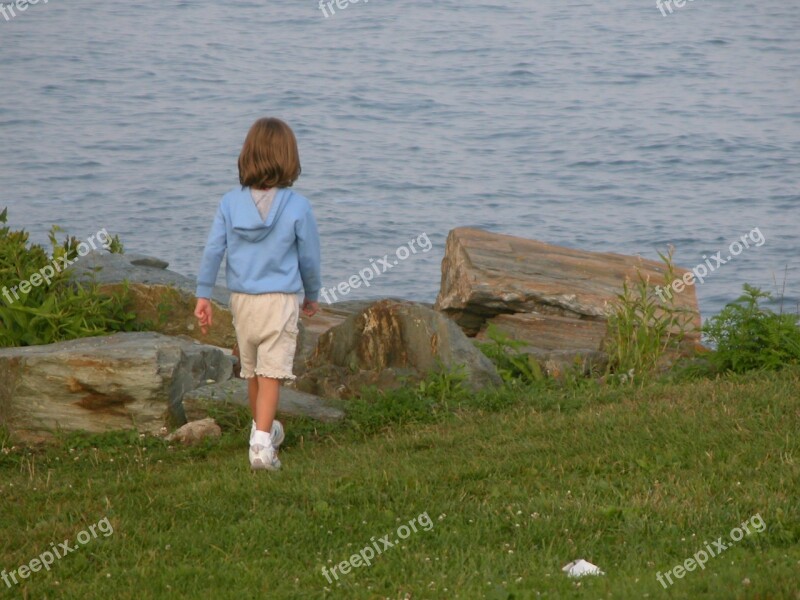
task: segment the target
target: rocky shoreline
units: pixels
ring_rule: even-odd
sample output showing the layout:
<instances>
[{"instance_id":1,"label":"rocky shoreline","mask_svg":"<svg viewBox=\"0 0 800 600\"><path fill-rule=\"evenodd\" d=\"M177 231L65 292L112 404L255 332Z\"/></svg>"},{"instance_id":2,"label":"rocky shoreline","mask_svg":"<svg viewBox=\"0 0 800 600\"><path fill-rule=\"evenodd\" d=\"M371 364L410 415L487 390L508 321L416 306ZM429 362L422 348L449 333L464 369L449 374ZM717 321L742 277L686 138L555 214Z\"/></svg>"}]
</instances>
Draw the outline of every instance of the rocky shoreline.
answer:
<instances>
[{"instance_id":1,"label":"rocky shoreline","mask_svg":"<svg viewBox=\"0 0 800 600\"><path fill-rule=\"evenodd\" d=\"M463 368L467 383L475 390L502 383L494 365L476 347L472 338L485 339L488 326L519 342L550 377L578 364L582 371L603 367L607 359L604 350L607 317L624 283L642 273L652 285L668 285L664 263L618 254L586 252L471 228L458 228L449 233L443 262L441 290L433 306L397 299L338 303L321 307L320 313L311 319L302 316L295 363L296 383L283 389L280 412L325 420L341 419L346 401L367 385L387 389L421 379L437 368ZM212 404L227 403L247 405L245 381L233 378L235 359L230 352L236 340L227 304L230 293L222 287L214 288L215 325L204 337L196 326L194 316L194 280L168 270L166 262L142 255L93 252L74 265L74 278L96 281L104 291L127 286L132 296L132 312L147 331L88 338L40 346L0 349L0 423L19 439L40 439L57 430L111 431L131 428L148 434L206 417ZM693 286L677 297L677 304L699 327L700 315ZM687 271L675 269L679 278Z\"/></svg>"}]
</instances>

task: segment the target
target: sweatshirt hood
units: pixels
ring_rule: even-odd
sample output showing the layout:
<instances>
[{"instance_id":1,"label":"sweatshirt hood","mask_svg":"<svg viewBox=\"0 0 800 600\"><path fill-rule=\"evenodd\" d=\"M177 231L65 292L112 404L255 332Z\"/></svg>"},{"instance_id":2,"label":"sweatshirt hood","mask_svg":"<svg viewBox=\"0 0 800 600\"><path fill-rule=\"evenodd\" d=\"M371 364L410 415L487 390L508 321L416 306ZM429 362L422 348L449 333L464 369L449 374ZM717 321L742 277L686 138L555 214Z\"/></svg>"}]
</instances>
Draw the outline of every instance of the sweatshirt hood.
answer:
<instances>
[{"instance_id":1,"label":"sweatshirt hood","mask_svg":"<svg viewBox=\"0 0 800 600\"><path fill-rule=\"evenodd\" d=\"M291 194L288 189L278 189L266 219L262 220L251 194L250 188L244 188L239 196L230 204L230 215L232 228L235 233L250 242L259 242L269 235L288 202Z\"/></svg>"}]
</instances>

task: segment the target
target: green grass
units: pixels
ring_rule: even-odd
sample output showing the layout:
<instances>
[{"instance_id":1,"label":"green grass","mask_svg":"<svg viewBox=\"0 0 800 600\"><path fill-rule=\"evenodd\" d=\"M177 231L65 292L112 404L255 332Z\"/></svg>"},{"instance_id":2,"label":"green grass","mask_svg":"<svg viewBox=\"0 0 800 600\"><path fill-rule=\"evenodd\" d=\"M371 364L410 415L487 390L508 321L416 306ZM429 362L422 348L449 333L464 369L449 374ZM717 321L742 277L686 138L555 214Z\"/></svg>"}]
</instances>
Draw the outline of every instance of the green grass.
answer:
<instances>
[{"instance_id":1,"label":"green grass","mask_svg":"<svg viewBox=\"0 0 800 600\"><path fill-rule=\"evenodd\" d=\"M582 390L519 389L491 397L465 398L452 405L428 404L417 410L391 412L385 427L365 410L376 398L362 400L350 424L318 427L308 421L288 420L282 472L251 474L247 462L245 428L227 431L221 440L193 449L167 448L162 441L130 434L66 436L48 447L13 450L0 438L0 568L15 569L66 538L74 543L78 532L108 516L114 535L98 537L9 591L0 580L0 597L51 598L460 598L796 598L800 568L800 407L800 371L792 369L773 374L753 374L682 383L655 383L640 387L588 387ZM768 528L746 538L665 590L655 578L758 512ZM330 585L320 573L386 534L426 511L434 527L416 534ZM606 570L607 576L570 580L560 568L575 558L585 558Z\"/></svg>"}]
</instances>

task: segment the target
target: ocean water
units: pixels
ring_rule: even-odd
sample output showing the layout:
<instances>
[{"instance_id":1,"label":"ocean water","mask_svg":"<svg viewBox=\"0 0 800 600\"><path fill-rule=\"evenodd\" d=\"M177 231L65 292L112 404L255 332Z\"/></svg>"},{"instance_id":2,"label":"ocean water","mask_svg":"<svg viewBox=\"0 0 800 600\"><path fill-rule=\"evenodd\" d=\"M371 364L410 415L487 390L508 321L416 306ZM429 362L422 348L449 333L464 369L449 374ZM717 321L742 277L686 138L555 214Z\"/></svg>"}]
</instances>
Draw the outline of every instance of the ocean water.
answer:
<instances>
[{"instance_id":1,"label":"ocean water","mask_svg":"<svg viewBox=\"0 0 800 600\"><path fill-rule=\"evenodd\" d=\"M772 290L785 288L785 305L795 310L800 294L800 5L786 0L695 0L663 17L653 0L591 2L563 0L444 0L428 3L380 0L352 4L325 17L315 0L280 2L180 0L146 3L50 0L0 22L0 209L7 205L11 223L42 243L52 223L83 239L101 229L120 235L127 250L161 257L178 272L194 276L219 197L237 184L236 159L247 129L258 116L276 115L291 123L298 137L304 171L295 188L312 200L323 240L324 285L329 289L424 234L432 246L409 256L346 299L394 296L433 302L440 284L440 264L448 231L456 226L473 226L582 249L637 254L654 259L672 243L679 264L692 268L718 252L725 260L731 243L757 229L764 239L718 267L697 290L705 318L739 295L745 281Z\"/></svg>"}]
</instances>

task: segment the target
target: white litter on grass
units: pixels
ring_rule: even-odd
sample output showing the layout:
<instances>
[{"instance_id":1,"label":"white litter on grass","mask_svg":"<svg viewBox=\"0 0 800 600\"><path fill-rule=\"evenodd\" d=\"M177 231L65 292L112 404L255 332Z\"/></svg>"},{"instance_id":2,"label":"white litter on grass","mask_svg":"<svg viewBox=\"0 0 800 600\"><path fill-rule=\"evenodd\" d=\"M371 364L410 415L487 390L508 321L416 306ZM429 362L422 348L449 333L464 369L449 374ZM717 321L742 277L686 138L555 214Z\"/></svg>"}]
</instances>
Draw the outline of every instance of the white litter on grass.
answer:
<instances>
[{"instance_id":1,"label":"white litter on grass","mask_svg":"<svg viewBox=\"0 0 800 600\"><path fill-rule=\"evenodd\" d=\"M578 559L569 563L562 568L562 571L566 572L569 577L581 577L587 575L604 575L605 573L597 566L583 559Z\"/></svg>"}]
</instances>

